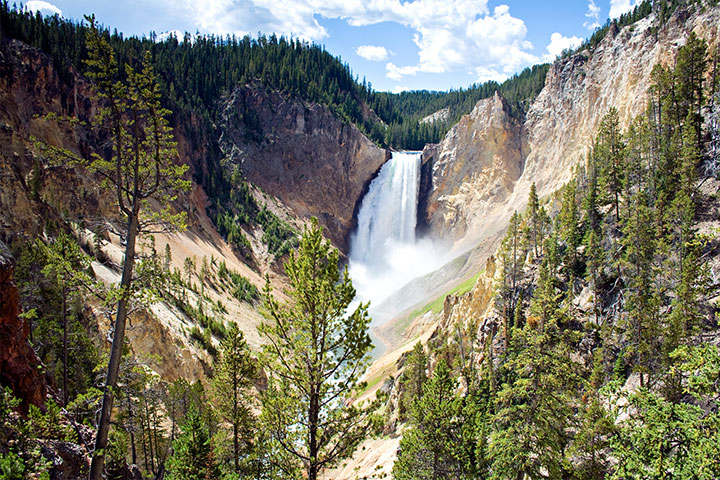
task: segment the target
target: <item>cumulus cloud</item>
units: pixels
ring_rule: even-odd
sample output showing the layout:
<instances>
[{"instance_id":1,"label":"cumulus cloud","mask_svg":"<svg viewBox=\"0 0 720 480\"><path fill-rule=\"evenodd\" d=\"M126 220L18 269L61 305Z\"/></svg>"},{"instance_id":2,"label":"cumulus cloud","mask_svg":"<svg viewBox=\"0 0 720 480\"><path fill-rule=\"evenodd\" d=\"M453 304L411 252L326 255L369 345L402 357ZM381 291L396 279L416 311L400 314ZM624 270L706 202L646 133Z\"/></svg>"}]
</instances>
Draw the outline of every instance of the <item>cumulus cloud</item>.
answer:
<instances>
[{"instance_id":1,"label":"cumulus cloud","mask_svg":"<svg viewBox=\"0 0 720 480\"><path fill-rule=\"evenodd\" d=\"M286 0L282 2L275 0L184 0L201 31L219 33L254 34L260 31L289 35L314 41L318 41L328 36L326 29L317 21L317 17L340 19L353 26L364 26L384 22L395 22L413 31L413 41L418 49L419 62L413 65L387 64L387 77L397 80L421 72L440 73L452 71L484 72L483 68L506 78L523 66L535 63L539 59L531 53L533 46L526 40L527 30L523 21L512 16L507 5L496 6L491 13L485 0Z\"/></svg>"},{"instance_id":2,"label":"cumulus cloud","mask_svg":"<svg viewBox=\"0 0 720 480\"><path fill-rule=\"evenodd\" d=\"M500 80L506 78L521 67L535 62L538 58L529 52L533 48L531 43L526 40L527 30L523 21L510 15L508 6L502 5L495 8L491 15L482 2L433 2L419 0L411 4L402 4L407 11L405 17L407 24L416 31L413 39L419 50L419 64L400 67L391 64L387 64L387 76L397 81L406 75L413 75L418 72L442 73L449 71L466 70L476 74L477 80L481 82L490 79Z\"/></svg>"},{"instance_id":3,"label":"cumulus cloud","mask_svg":"<svg viewBox=\"0 0 720 480\"><path fill-rule=\"evenodd\" d=\"M640 0L610 0L610 5L609 18L616 18L623 14L633 10L640 2Z\"/></svg>"},{"instance_id":4,"label":"cumulus cloud","mask_svg":"<svg viewBox=\"0 0 720 480\"><path fill-rule=\"evenodd\" d=\"M599 27L600 25L599 21L600 7L596 5L594 0L589 0L588 5L588 11L584 14L589 20L583 23L584 27L589 30L592 31Z\"/></svg>"},{"instance_id":5,"label":"cumulus cloud","mask_svg":"<svg viewBox=\"0 0 720 480\"><path fill-rule=\"evenodd\" d=\"M313 10L308 1L298 0L290 0L282 2L262 0L207 0L202 2L194 0L185 0L185 4L189 9L200 31L206 33L246 35L254 35L259 32L266 33L274 33L297 37L309 40L318 40L327 36L327 31L315 20Z\"/></svg>"},{"instance_id":6,"label":"cumulus cloud","mask_svg":"<svg viewBox=\"0 0 720 480\"><path fill-rule=\"evenodd\" d=\"M356 54L365 59L371 61L382 61L387 59L389 52L385 47L381 46L365 45L361 45L356 50Z\"/></svg>"},{"instance_id":7,"label":"cumulus cloud","mask_svg":"<svg viewBox=\"0 0 720 480\"><path fill-rule=\"evenodd\" d=\"M398 85L393 88L392 92L397 94L401 93L405 91L409 91L410 89L409 87L401 85Z\"/></svg>"},{"instance_id":8,"label":"cumulus cloud","mask_svg":"<svg viewBox=\"0 0 720 480\"><path fill-rule=\"evenodd\" d=\"M544 61L552 61L557 57L562 54L563 51L575 48L581 44L582 40L581 38L576 36L566 37L559 33L556 32L551 35L551 43L546 47L547 53L544 57Z\"/></svg>"},{"instance_id":9,"label":"cumulus cloud","mask_svg":"<svg viewBox=\"0 0 720 480\"><path fill-rule=\"evenodd\" d=\"M473 70L476 77L477 81L481 83L491 81L501 82L506 79L508 75L500 72L495 69L482 66L476 66Z\"/></svg>"},{"instance_id":10,"label":"cumulus cloud","mask_svg":"<svg viewBox=\"0 0 720 480\"><path fill-rule=\"evenodd\" d=\"M56 14L62 16L62 12L60 8L53 4L43 0L31 0L24 3L24 8L26 11L35 12L39 11L45 15L54 15Z\"/></svg>"},{"instance_id":11,"label":"cumulus cloud","mask_svg":"<svg viewBox=\"0 0 720 480\"><path fill-rule=\"evenodd\" d=\"M401 80L405 76L414 76L418 71L420 67L414 66L407 66L399 67L391 63L387 63L386 66L387 73L386 76L391 79L397 81Z\"/></svg>"}]
</instances>

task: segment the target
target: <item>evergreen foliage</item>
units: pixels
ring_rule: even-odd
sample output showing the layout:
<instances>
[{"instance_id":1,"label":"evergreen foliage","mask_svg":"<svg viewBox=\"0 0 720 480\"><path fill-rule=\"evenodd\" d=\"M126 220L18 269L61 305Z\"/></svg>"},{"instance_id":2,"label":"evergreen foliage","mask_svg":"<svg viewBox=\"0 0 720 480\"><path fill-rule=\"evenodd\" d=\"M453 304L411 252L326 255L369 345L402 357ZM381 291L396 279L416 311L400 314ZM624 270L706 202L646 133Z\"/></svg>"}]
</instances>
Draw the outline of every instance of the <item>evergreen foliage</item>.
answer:
<instances>
[{"instance_id":1,"label":"evergreen foliage","mask_svg":"<svg viewBox=\"0 0 720 480\"><path fill-rule=\"evenodd\" d=\"M448 478L467 479L476 478L475 458L476 418L476 405L472 398L456 395L456 381L453 377L452 372L444 360L440 360L431 378L424 384L421 396L417 397L411 408L410 428L400 442L398 458L393 467L393 476L397 479L429 479Z\"/></svg>"},{"instance_id":2,"label":"evergreen foliage","mask_svg":"<svg viewBox=\"0 0 720 480\"><path fill-rule=\"evenodd\" d=\"M296 39L261 35L256 38L246 37L193 36L186 33L183 38L170 37L164 41L158 41L155 34L140 39L105 30L102 34L117 53L119 64L140 62L146 50L151 53L153 67L159 78L164 102L169 109L182 116L192 111L202 119L215 121L220 98L238 85L256 83L307 100L327 105L343 120L354 124L376 142L393 148L419 150L427 143L438 142L451 126L472 109L478 100L490 97L497 91L515 106L517 113L521 112L543 87L549 65L541 65L526 69L501 84L493 81L448 92L413 91L397 94L373 91L372 85L353 76L349 66L326 51L323 46ZM0 30L5 37L18 39L43 50L51 56L61 72L67 72L70 65L84 72L83 61L87 56L84 39L87 26L53 16L45 17L19 10L4 0L0 6ZM424 117L442 108L450 108L448 121L432 124L418 122ZM245 119L252 125L252 115Z\"/></svg>"},{"instance_id":3,"label":"evergreen foliage","mask_svg":"<svg viewBox=\"0 0 720 480\"><path fill-rule=\"evenodd\" d=\"M618 111L610 110L603 120L586 162L548 207L532 185L525 215L515 211L499 252L494 311L482 324L475 317L436 335L424 346L418 342L405 359L398 400L400 418L408 422L392 474L397 478L639 478L718 478L720 450L720 350L704 338L718 328L714 300L717 290L707 263L718 243L698 233L699 207L710 198L698 185L715 173L713 120L706 121L707 101L718 98L706 89L707 46L691 34L673 66L653 69L649 111L622 131ZM166 247L163 265L153 246L142 262L131 249L125 258L138 259L132 278L138 283L110 293L113 301L130 299L131 293L167 300L197 322L190 334L212 354L209 387L182 379L166 384L120 340L117 380L112 386L113 422L106 445L95 453L107 457L105 478L123 478L127 461L139 465L144 474L168 478L316 478L322 469L335 465L374 430L376 416L352 400L365 386L360 380L369 352L367 304L346 312L356 292L315 220L298 242L296 233L256 199L238 170L218 177L215 192L228 191L227 205L214 200L214 218L224 235L250 261L253 254L244 228L261 224L271 252L279 258L299 246L286 262L289 304L278 303L267 286L263 294L268 321L260 328L267 342L262 359L269 386L262 393L259 419L252 389L259 369L235 323L222 322L227 310L204 294L205 285L214 285L250 304L260 297L250 281L220 263L213 277L214 260L188 258L185 271L170 271L172 254ZM413 127L420 116L448 106L452 116L483 96L505 87L517 113L540 86L544 66L499 86L490 84L452 93L379 94L353 80L347 68L317 47L277 38L169 40L161 43L121 37L60 20L21 13L3 3L0 12L2 34L25 39L55 54L57 62L90 60L86 72L102 92L105 124L91 127L125 129L121 136L110 136L109 155L77 160L69 152L53 151L117 184L117 164L131 150L148 160L144 147L154 143L168 160L174 150L161 102L215 116L213 99L239 81L255 81L299 95L293 88L319 71L329 73L315 84L332 86L317 95L349 121L362 122L380 138L411 144L441 131L441 125ZM82 423L94 426L101 396L97 375L102 368L98 332L83 314L81 288L91 285L87 256L69 235L55 234L14 247L20 253L16 275L34 346L61 392L63 408L52 400L23 419L15 411L18 403L7 390L0 391L0 478L48 478L51 467L44 445L81 441ZM164 219L130 210L127 182L120 182L120 206L136 228ZM590 38L595 44L615 27L648 14L649 2ZM390 126L385 130L352 109L369 104ZM163 163L173 187L183 187L183 168ZM681 2L664 0L653 7L661 20ZM39 197L38 166L27 179L32 197ZM131 126L127 108L139 108L143 119ZM188 76L192 88L183 91L173 76ZM204 73L205 66L217 67L225 79ZM145 185L154 170L143 163ZM91 31L89 54L81 36ZM239 71L229 74L218 58ZM191 63L171 62L182 53ZM151 64L163 79L153 82Z\"/></svg>"},{"instance_id":4,"label":"evergreen foliage","mask_svg":"<svg viewBox=\"0 0 720 480\"><path fill-rule=\"evenodd\" d=\"M223 420L231 425L233 471L239 475L241 471L241 465L248 455L252 447L252 439L255 435L254 430L255 417L252 411L253 403L250 390L257 373L256 365L250 354L249 348L237 326L233 322L222 344L220 355L213 380L213 391L215 402L215 407Z\"/></svg>"},{"instance_id":5,"label":"evergreen foliage","mask_svg":"<svg viewBox=\"0 0 720 480\"><path fill-rule=\"evenodd\" d=\"M202 423L199 415L194 411L190 411L181 427L181 433L173 443L173 452L167 461L167 473L165 478L169 480L208 480L220 478L220 471L216 461L213 447L208 432Z\"/></svg>"},{"instance_id":6,"label":"evergreen foliage","mask_svg":"<svg viewBox=\"0 0 720 480\"><path fill-rule=\"evenodd\" d=\"M268 386L262 394L262 422L272 439L289 457L288 463L280 465L288 476L295 475L301 465L309 480L315 480L321 468L329 467L350 454L361 440L366 437L374 421L372 409L350 403L349 398L365 386L360 380L369 359L368 355L372 345L367 332L370 320L367 314L367 305L361 304L348 315L347 309L356 294L346 269L340 273L338 252L324 239L316 218L304 233L297 251L284 265L291 286L287 293L293 303L281 304L272 296L269 280L263 293L268 320L259 329L268 343L263 349L264 355L263 364L268 374Z\"/></svg>"},{"instance_id":7,"label":"evergreen foliage","mask_svg":"<svg viewBox=\"0 0 720 480\"><path fill-rule=\"evenodd\" d=\"M414 400L421 397L423 393L423 387L427 379L426 371L428 362L428 357L421 342L417 342L408 356L405 363L405 368L401 380L401 387L402 395L399 402L399 412L401 420L406 420L409 415Z\"/></svg>"},{"instance_id":8,"label":"evergreen foliage","mask_svg":"<svg viewBox=\"0 0 720 480\"><path fill-rule=\"evenodd\" d=\"M692 37L679 50L675 68L655 68L648 114L636 119L622 132L618 111L611 109L602 121L585 166L579 167L568 184L550 200L555 217L542 228L543 206L533 185L525 215L513 214L498 254L493 311L480 331L469 330L468 342L485 341L475 360L485 365L466 381L468 392L473 392L473 383L487 381L490 403L460 391L446 367L454 360L462 364L456 328L441 330L428 344L444 346L432 355L439 363L435 375L425 384L444 408L422 396L415 401L393 473L399 478L433 478L434 467L444 468L435 478L465 478L456 461L468 459L475 478L513 479L526 478L716 478L718 439L717 398L719 349L704 339L718 328L713 303L716 285L710 280L706 258L716 256L714 242L698 233L699 204L715 201L699 188L701 172L714 172L705 165L713 160L704 134L706 109L697 103L705 81L696 71L707 67L705 44ZM477 428L469 434L477 456L463 456L468 450L458 435L449 443L455 420L464 418L455 405L469 397L475 402ZM442 412L434 423L423 422L435 412ZM461 379L466 375L457 368L449 370Z\"/></svg>"},{"instance_id":9,"label":"evergreen foliage","mask_svg":"<svg viewBox=\"0 0 720 480\"><path fill-rule=\"evenodd\" d=\"M100 361L96 343L97 327L82 311L85 287L93 286L94 282L87 273L89 259L72 237L62 233L47 242L39 239L22 245L15 273L15 277L26 312L24 316L29 321L31 339L34 349L45 365L48 373L61 388L63 403L66 407L78 396L86 393L94 387L95 371Z\"/></svg>"},{"instance_id":10,"label":"evergreen foliage","mask_svg":"<svg viewBox=\"0 0 720 480\"><path fill-rule=\"evenodd\" d=\"M84 168L101 179L101 185L116 198L116 207L126 225L124 232L126 247L120 284L110 290L106 298L107 303L117 305L114 321L113 341L108 368L90 478L99 480L102 476L115 388L120 368L127 316L132 299L155 294L154 276L146 268L154 264L135 263L136 239L140 233L158 228L171 229L184 227L186 212L175 213L171 206L179 190L188 190L191 183L183 178L189 166L173 163L177 154L168 120L169 111L161 106L159 87L151 65L149 53L144 55L138 69L126 64L122 78L114 51L95 23L94 17L88 17L89 28L85 29L88 53L87 74L93 83L95 99L99 102L98 113L90 125L94 132L111 132L109 138L110 147L106 153L91 152L86 156L80 156L61 147L45 144L38 145L57 161ZM159 211L150 208L151 200L162 206ZM135 280L141 276L150 281L150 285ZM77 119L68 117L69 124L74 125ZM47 116L45 121L55 121L54 116Z\"/></svg>"},{"instance_id":11,"label":"evergreen foliage","mask_svg":"<svg viewBox=\"0 0 720 480\"><path fill-rule=\"evenodd\" d=\"M489 457L491 461L491 478L503 479L521 473L531 478L540 478L545 471L552 478L565 478L571 469L564 454L571 442L570 431L575 428L574 410L577 406L577 392L580 385L579 367L570 358L572 344L563 330L563 311L559 308L551 318L534 327L529 323L521 330L515 332L513 343L517 353L512 355L507 367L510 372L508 380L499 391L497 412L494 417L494 429L489 442Z\"/></svg>"}]
</instances>

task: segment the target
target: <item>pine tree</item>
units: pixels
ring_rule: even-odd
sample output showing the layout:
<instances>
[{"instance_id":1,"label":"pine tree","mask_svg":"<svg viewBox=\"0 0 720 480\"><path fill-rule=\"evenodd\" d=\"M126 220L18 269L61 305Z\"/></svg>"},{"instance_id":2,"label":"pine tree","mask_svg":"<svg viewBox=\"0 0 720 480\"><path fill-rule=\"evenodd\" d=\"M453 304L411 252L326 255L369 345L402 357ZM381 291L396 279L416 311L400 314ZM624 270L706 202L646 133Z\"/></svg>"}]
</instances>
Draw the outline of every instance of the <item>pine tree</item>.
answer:
<instances>
[{"instance_id":1,"label":"pine tree","mask_svg":"<svg viewBox=\"0 0 720 480\"><path fill-rule=\"evenodd\" d=\"M625 170L624 159L624 145L619 123L618 111L612 107L602 120L598 136L600 140L597 145L597 151L599 167L599 182L602 191L609 195L605 200L605 204L612 204L615 215L616 223L620 222L620 198Z\"/></svg>"},{"instance_id":2,"label":"pine tree","mask_svg":"<svg viewBox=\"0 0 720 480\"><path fill-rule=\"evenodd\" d=\"M66 234L61 234L53 241L47 245L38 241L38 246L44 250L48 263L43 269L43 274L47 277L51 278L59 285L61 297L61 307L60 314L62 321L62 363L63 367L62 380L63 405L67 407L70 396L69 370L69 336L71 331L69 307L73 299L77 299L80 292L79 288L83 286L90 287L93 283L85 272L89 265L89 259L80 249L76 241Z\"/></svg>"},{"instance_id":3,"label":"pine tree","mask_svg":"<svg viewBox=\"0 0 720 480\"><path fill-rule=\"evenodd\" d=\"M691 32L685 44L678 51L674 74L677 91L677 100L680 107L678 114L679 118L690 123L694 130L695 136L692 140L695 144L696 148L700 148L701 144L702 108L705 104L704 76L707 69L707 43L698 37L695 32Z\"/></svg>"},{"instance_id":4,"label":"pine tree","mask_svg":"<svg viewBox=\"0 0 720 480\"><path fill-rule=\"evenodd\" d=\"M421 396L423 391L423 386L427 379L426 372L428 361L427 355L422 344L418 341L413 348L407 358L401 380L401 397L399 402L400 418L405 420L406 416L406 412L409 412L413 401Z\"/></svg>"},{"instance_id":5,"label":"pine tree","mask_svg":"<svg viewBox=\"0 0 720 480\"><path fill-rule=\"evenodd\" d=\"M602 303L600 297L601 293L600 284L601 278L603 274L603 268L605 264L605 253L601 245L599 236L594 228L589 228L586 235L585 239L587 266L587 272L586 279L591 282L593 290L593 312L595 316L595 323L599 324L600 311Z\"/></svg>"},{"instance_id":6,"label":"pine tree","mask_svg":"<svg viewBox=\"0 0 720 480\"><path fill-rule=\"evenodd\" d=\"M563 311L557 310L549 320L543 324L532 326L529 321L523 329L516 331L514 343L516 354L509 360L508 367L511 373L498 394L498 407L494 418L488 453L491 464L491 479L541 478L567 478L571 469L566 454L572 437L570 432L575 428L576 395L580 384L579 366L570 359L571 348L566 335L558 325L568 321Z\"/></svg>"},{"instance_id":7,"label":"pine tree","mask_svg":"<svg viewBox=\"0 0 720 480\"><path fill-rule=\"evenodd\" d=\"M580 245L582 238L582 233L579 222L579 217L577 201L577 184L575 179L572 179L565 187L563 191L561 209L557 219L558 225L557 229L566 247L565 262L570 272L577 270L578 260L578 255L577 250Z\"/></svg>"},{"instance_id":8,"label":"pine tree","mask_svg":"<svg viewBox=\"0 0 720 480\"><path fill-rule=\"evenodd\" d=\"M542 218L540 210L539 201L537 194L535 181L533 182L530 188L527 211L530 235L530 244L533 250L535 258L538 258L540 254L540 247L542 243L542 232L543 228L542 223Z\"/></svg>"},{"instance_id":9,"label":"pine tree","mask_svg":"<svg viewBox=\"0 0 720 480\"><path fill-rule=\"evenodd\" d=\"M167 461L167 473L165 477L169 480L212 480L220 478L220 471L215 460L215 456L209 435L198 414L194 411L189 411L185 421L181 428L181 433L173 443L173 451Z\"/></svg>"},{"instance_id":10,"label":"pine tree","mask_svg":"<svg viewBox=\"0 0 720 480\"><path fill-rule=\"evenodd\" d=\"M673 209L675 213L674 238L678 258L676 260L677 282L674 299L669 317L666 338L665 352L669 353L695 332L701 321L700 302L702 293L709 283L708 272L700 257L701 240L698 236L694 226L695 212L695 203L694 198L696 190L697 169L700 157L695 141L695 128L691 121L691 113L689 113L683 128L683 146L681 152L679 188L673 204Z\"/></svg>"},{"instance_id":11,"label":"pine tree","mask_svg":"<svg viewBox=\"0 0 720 480\"><path fill-rule=\"evenodd\" d=\"M268 321L258 328L268 343L264 348L264 365L268 373L268 386L262 395L262 420L270 435L294 461L284 467L289 474L297 462L301 462L309 480L315 480L322 468L331 466L350 453L367 434L375 419L370 409L350 403L348 399L362 387L360 377L364 371L372 344L367 331L370 320L367 314L367 305L361 304L349 316L346 309L356 295L346 268L341 275L338 264L340 255L323 237L316 218L305 231L298 250L284 265L290 284L288 293L292 303L282 306L272 295L268 281L264 293Z\"/></svg>"},{"instance_id":12,"label":"pine tree","mask_svg":"<svg viewBox=\"0 0 720 480\"><path fill-rule=\"evenodd\" d=\"M465 402L463 397L455 393L456 383L445 360L441 358L432 376L424 386L422 396L413 403L410 422L411 428L404 434L400 444L398 458L393 467L393 476L397 479L442 479L447 478L468 479L477 477L475 461L476 438L474 428L476 424L474 404Z\"/></svg>"},{"instance_id":13,"label":"pine tree","mask_svg":"<svg viewBox=\"0 0 720 480\"><path fill-rule=\"evenodd\" d=\"M530 314L541 327L553 318L560 307L563 294L559 287L560 283L556 275L558 262L557 253L557 238L555 232L545 241L545 247L546 255L540 265L538 273L537 285L530 303Z\"/></svg>"},{"instance_id":14,"label":"pine tree","mask_svg":"<svg viewBox=\"0 0 720 480\"><path fill-rule=\"evenodd\" d=\"M125 235L126 246L113 332L113 338L90 475L90 480L101 480L113 402L113 390L117 383L122 352L128 308L134 292L133 282L137 237L143 231L161 227L183 227L185 215L171 213L170 206L178 190L189 189L189 182L182 179L188 167L174 164L173 160L177 155L167 118L170 112L160 106L160 91L150 61L149 53L145 55L139 72L127 65L125 75L126 83L118 82L119 70L112 47L98 29L93 16L88 18L87 40L88 56L88 75L94 84L96 99L101 105L93 127L109 132L112 144L111 153L107 158L94 152L89 159L78 157L66 151L54 150L103 179L103 185L115 194L118 208L126 221ZM152 198L164 207L160 212L152 211L148 204Z\"/></svg>"},{"instance_id":15,"label":"pine tree","mask_svg":"<svg viewBox=\"0 0 720 480\"><path fill-rule=\"evenodd\" d=\"M242 333L234 322L232 323L222 344L214 376L212 380L214 397L214 405L220 417L231 425L233 446L233 465L235 473L240 474L241 462L241 455L248 452L252 444L255 417L252 412L252 395L250 390L256 375L256 368L247 344Z\"/></svg>"},{"instance_id":16,"label":"pine tree","mask_svg":"<svg viewBox=\"0 0 720 480\"><path fill-rule=\"evenodd\" d=\"M498 254L502 267L497 286L498 293L495 298L495 305L503 319L503 331L507 350L510 339L511 324L519 294L519 290L523 277L523 267L526 255L526 246L523 241L522 228L522 216L515 211L511 218L507 233L500 247Z\"/></svg>"},{"instance_id":17,"label":"pine tree","mask_svg":"<svg viewBox=\"0 0 720 480\"><path fill-rule=\"evenodd\" d=\"M591 152L588 154L586 170L587 174L587 182L583 204L584 216L587 222L587 226L589 230L595 230L599 229L600 215L598 208L598 184L597 147L597 141Z\"/></svg>"},{"instance_id":18,"label":"pine tree","mask_svg":"<svg viewBox=\"0 0 720 480\"><path fill-rule=\"evenodd\" d=\"M659 301L655 293L654 279L656 275L655 266L655 230L653 222L653 214L644 191L639 191L630 199L631 215L623 219L623 236L621 242L623 254L620 263L625 281L625 307L629 324L628 335L635 356L634 369L641 373L641 384L645 383L645 374L650 375L657 366L657 361L659 330L658 307Z\"/></svg>"},{"instance_id":19,"label":"pine tree","mask_svg":"<svg viewBox=\"0 0 720 480\"><path fill-rule=\"evenodd\" d=\"M645 117L638 116L630 125L625 135L626 141L626 159L623 194L627 208L626 215L630 215L632 207L631 197L640 190L645 190L647 195L654 195L654 189L647 171L651 168L650 153L652 149L650 142L649 126Z\"/></svg>"},{"instance_id":20,"label":"pine tree","mask_svg":"<svg viewBox=\"0 0 720 480\"><path fill-rule=\"evenodd\" d=\"M618 461L616 470L611 478L632 478L677 479L693 478L710 480L720 476L720 465L717 461L720 451L720 415L716 409L706 410L695 404L709 401L716 402L719 394L720 376L718 368L720 357L717 346L706 344L699 347L681 347L672 354L677 366L676 371L685 390L685 394L693 397L693 403L668 399L653 391L643 388L632 394L614 411L619 432L610 439L614 454ZM618 390L610 390L617 400Z\"/></svg>"},{"instance_id":21,"label":"pine tree","mask_svg":"<svg viewBox=\"0 0 720 480\"><path fill-rule=\"evenodd\" d=\"M577 433L572 442L571 454L574 458L574 478L593 480L604 480L611 470L612 462L609 454L611 437L616 433L615 425L610 414L603 406L597 395L592 395L583 409L579 422Z\"/></svg>"}]
</instances>

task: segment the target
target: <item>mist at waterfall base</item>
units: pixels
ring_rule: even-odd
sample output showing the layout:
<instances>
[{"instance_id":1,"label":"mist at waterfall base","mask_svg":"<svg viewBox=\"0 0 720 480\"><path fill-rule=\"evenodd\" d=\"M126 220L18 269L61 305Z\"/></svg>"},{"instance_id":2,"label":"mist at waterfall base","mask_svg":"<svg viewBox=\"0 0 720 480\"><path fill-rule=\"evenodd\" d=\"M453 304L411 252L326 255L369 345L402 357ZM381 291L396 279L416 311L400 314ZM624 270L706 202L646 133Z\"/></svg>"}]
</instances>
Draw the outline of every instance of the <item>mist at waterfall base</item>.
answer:
<instances>
[{"instance_id":1,"label":"mist at waterfall base","mask_svg":"<svg viewBox=\"0 0 720 480\"><path fill-rule=\"evenodd\" d=\"M358 227L351 239L349 259L349 273L357 292L356 301L371 302L370 313L373 319L373 326L380 326L392 317L392 313L384 312L378 308L384 300L414 279L438 269L447 261L447 256L436 243L429 239L416 239L415 234L420 173L420 152L394 152L391 158L382 167L362 201L358 216Z\"/></svg>"}]
</instances>

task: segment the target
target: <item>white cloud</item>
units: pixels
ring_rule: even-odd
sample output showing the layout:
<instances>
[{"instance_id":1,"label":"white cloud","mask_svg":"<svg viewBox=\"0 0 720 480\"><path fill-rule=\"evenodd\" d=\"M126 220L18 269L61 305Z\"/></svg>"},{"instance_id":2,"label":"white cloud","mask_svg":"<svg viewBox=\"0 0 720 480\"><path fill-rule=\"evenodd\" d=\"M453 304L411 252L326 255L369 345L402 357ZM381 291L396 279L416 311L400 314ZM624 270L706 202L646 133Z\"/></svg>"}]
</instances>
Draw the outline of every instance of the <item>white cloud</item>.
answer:
<instances>
[{"instance_id":1,"label":"white cloud","mask_svg":"<svg viewBox=\"0 0 720 480\"><path fill-rule=\"evenodd\" d=\"M640 3L640 0L610 0L610 5L609 18L617 18L624 13L631 11Z\"/></svg>"},{"instance_id":2,"label":"white cloud","mask_svg":"<svg viewBox=\"0 0 720 480\"><path fill-rule=\"evenodd\" d=\"M35 12L39 11L44 15L54 15L56 14L62 16L62 10L55 5L43 0L31 0L24 3L24 8L26 11Z\"/></svg>"},{"instance_id":3,"label":"white cloud","mask_svg":"<svg viewBox=\"0 0 720 480\"><path fill-rule=\"evenodd\" d=\"M402 93L402 92L411 90L409 87L400 85L398 85L393 88L392 92L397 94Z\"/></svg>"},{"instance_id":4,"label":"white cloud","mask_svg":"<svg viewBox=\"0 0 720 480\"><path fill-rule=\"evenodd\" d=\"M474 67L474 73L478 82L481 83L491 81L501 82L508 78L508 75L500 72L494 69L482 66Z\"/></svg>"},{"instance_id":5,"label":"white cloud","mask_svg":"<svg viewBox=\"0 0 720 480\"><path fill-rule=\"evenodd\" d=\"M556 32L551 35L551 41L546 48L547 53L544 57L544 61L552 61L557 57L562 54L563 51L575 48L582 43L582 38L574 36L570 37L566 37L557 32Z\"/></svg>"},{"instance_id":6,"label":"white cloud","mask_svg":"<svg viewBox=\"0 0 720 480\"><path fill-rule=\"evenodd\" d=\"M209 0L203 1L185 0L186 5L190 10L198 28L203 33L248 35L255 36L258 32L290 35L309 40L318 40L327 36L327 31L315 20L312 8L304 0L290 0L282 2L262 0Z\"/></svg>"},{"instance_id":7,"label":"white cloud","mask_svg":"<svg viewBox=\"0 0 720 480\"><path fill-rule=\"evenodd\" d=\"M387 76L395 80L421 72L440 73L451 71L477 72L480 67L508 76L524 66L537 62L539 58L531 53L533 46L526 40L527 30L523 21L512 16L507 5L496 6L491 13L487 6L487 0L285 0L281 3L276 0L184 0L190 16L196 19L197 26L202 32L246 34L254 35L259 31L267 33L273 32L318 41L328 36L326 29L315 18L319 16L344 20L352 26L364 26L384 22L395 22L413 31L413 42L417 45L419 61L414 65L387 65Z\"/></svg>"},{"instance_id":8,"label":"white cloud","mask_svg":"<svg viewBox=\"0 0 720 480\"><path fill-rule=\"evenodd\" d=\"M414 76L418 71L420 67L412 66L407 66L399 67L391 63L387 63L386 66L387 73L386 76L391 79L397 81L401 79L405 76Z\"/></svg>"},{"instance_id":9,"label":"white cloud","mask_svg":"<svg viewBox=\"0 0 720 480\"><path fill-rule=\"evenodd\" d=\"M382 61L387 59L389 52L385 47L381 46L365 45L361 45L356 50L356 54L365 59L371 61Z\"/></svg>"},{"instance_id":10,"label":"white cloud","mask_svg":"<svg viewBox=\"0 0 720 480\"><path fill-rule=\"evenodd\" d=\"M588 0L588 11L584 14L589 20L583 23L583 27L591 31L592 31L599 27L600 25L599 21L600 7L596 5L594 0Z\"/></svg>"}]
</instances>

